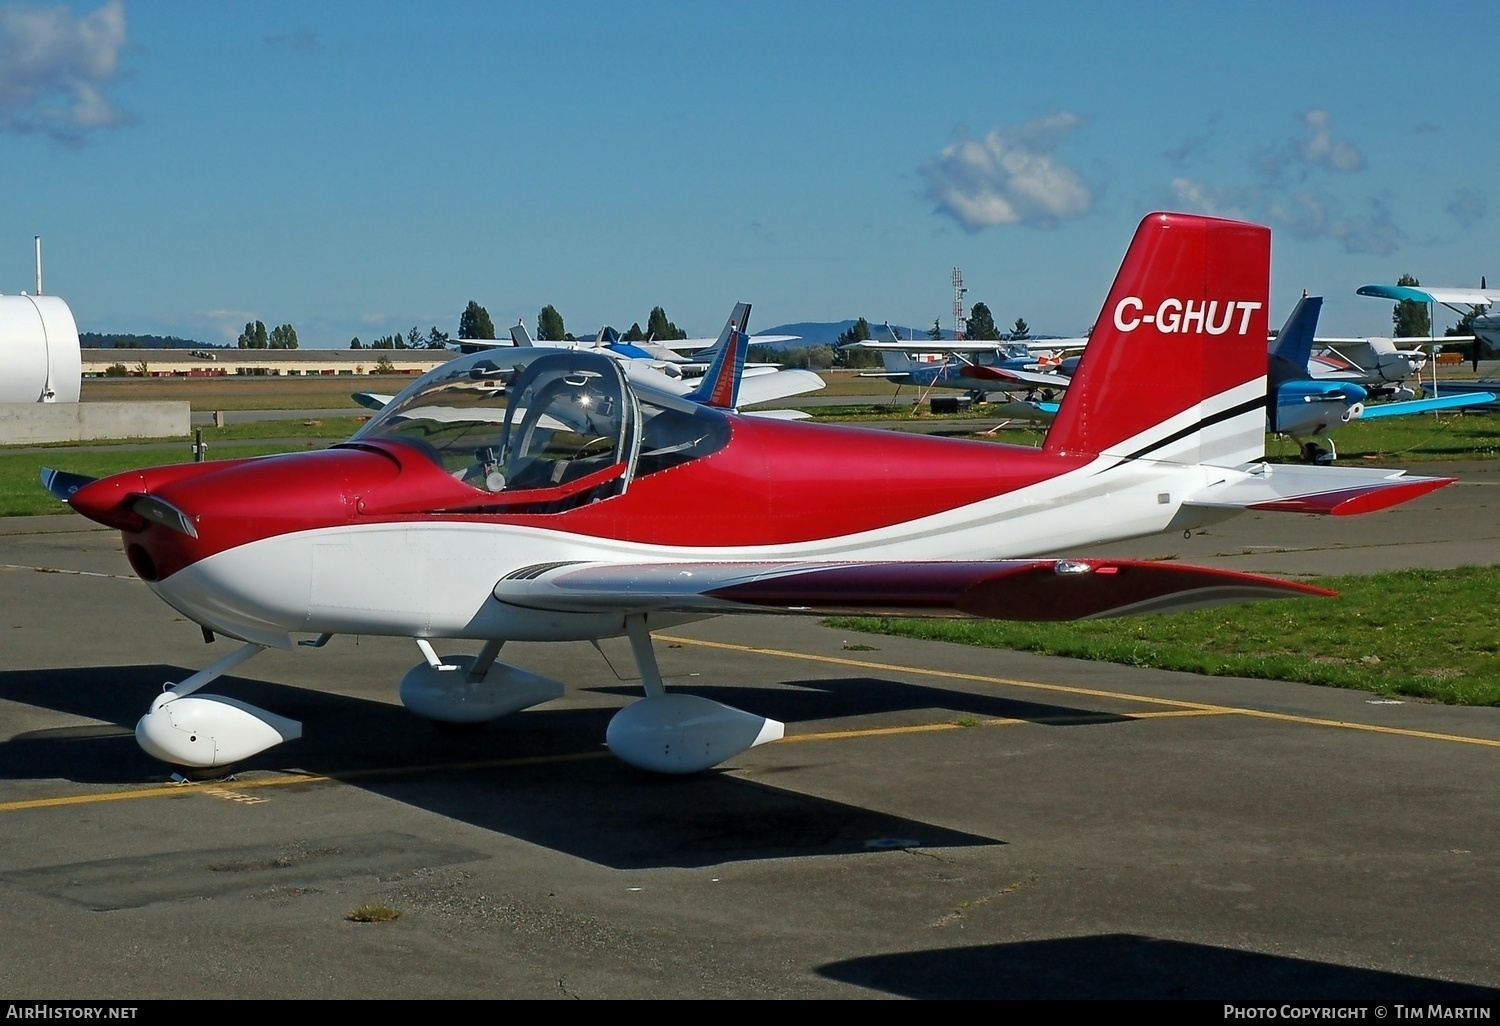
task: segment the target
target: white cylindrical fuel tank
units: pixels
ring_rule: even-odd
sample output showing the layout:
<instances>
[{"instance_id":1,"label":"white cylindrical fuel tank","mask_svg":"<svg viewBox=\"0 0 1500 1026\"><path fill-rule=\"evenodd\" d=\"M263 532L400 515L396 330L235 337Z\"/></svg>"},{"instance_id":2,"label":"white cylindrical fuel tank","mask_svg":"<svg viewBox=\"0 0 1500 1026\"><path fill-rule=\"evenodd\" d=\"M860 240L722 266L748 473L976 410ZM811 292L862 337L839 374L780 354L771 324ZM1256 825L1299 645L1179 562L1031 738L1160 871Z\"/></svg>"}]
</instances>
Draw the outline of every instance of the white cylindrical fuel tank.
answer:
<instances>
[{"instance_id":1,"label":"white cylindrical fuel tank","mask_svg":"<svg viewBox=\"0 0 1500 1026\"><path fill-rule=\"evenodd\" d=\"M81 374L81 351L76 323L66 303L56 296L0 296L0 403L49 402L76 403L79 398Z\"/></svg>"}]
</instances>

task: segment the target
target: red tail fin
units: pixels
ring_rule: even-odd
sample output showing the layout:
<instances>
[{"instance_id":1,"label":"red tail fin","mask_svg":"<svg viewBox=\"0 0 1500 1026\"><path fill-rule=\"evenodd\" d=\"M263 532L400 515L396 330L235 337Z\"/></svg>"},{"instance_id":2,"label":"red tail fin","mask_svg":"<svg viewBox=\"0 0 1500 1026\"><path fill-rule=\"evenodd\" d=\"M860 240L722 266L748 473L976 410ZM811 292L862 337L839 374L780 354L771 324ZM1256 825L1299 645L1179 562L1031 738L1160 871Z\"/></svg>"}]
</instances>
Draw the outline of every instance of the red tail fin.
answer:
<instances>
[{"instance_id":1,"label":"red tail fin","mask_svg":"<svg viewBox=\"0 0 1500 1026\"><path fill-rule=\"evenodd\" d=\"M1047 450L1195 463L1237 464L1260 457L1264 445L1270 230L1261 226L1188 214L1154 213L1142 219L1045 442Z\"/></svg>"}]
</instances>

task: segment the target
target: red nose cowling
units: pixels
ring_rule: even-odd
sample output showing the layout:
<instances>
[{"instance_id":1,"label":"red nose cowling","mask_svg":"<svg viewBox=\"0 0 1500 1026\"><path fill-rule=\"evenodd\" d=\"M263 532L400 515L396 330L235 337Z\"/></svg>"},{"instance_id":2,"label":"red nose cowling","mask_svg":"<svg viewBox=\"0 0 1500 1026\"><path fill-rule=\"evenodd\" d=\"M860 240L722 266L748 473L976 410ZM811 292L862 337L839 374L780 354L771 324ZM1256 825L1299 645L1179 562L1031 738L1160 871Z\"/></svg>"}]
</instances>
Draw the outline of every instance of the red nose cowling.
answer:
<instances>
[{"instance_id":1,"label":"red nose cowling","mask_svg":"<svg viewBox=\"0 0 1500 1026\"><path fill-rule=\"evenodd\" d=\"M90 483L74 493L69 502L80 514L122 531L127 557L135 571L146 581L161 580L195 562L226 549L271 536L349 523L358 515L362 497L390 489L403 469L394 457L380 450L340 448L328 450L240 460L176 465L127 472Z\"/></svg>"}]
</instances>

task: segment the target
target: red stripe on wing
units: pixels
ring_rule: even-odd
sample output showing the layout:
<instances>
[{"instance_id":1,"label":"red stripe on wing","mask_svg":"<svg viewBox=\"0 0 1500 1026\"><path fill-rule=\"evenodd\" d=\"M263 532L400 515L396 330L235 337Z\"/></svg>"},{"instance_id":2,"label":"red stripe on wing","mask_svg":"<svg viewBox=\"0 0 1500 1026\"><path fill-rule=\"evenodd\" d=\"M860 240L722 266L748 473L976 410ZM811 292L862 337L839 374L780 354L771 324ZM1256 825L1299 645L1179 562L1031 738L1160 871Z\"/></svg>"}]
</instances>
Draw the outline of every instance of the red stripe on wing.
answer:
<instances>
[{"instance_id":1,"label":"red stripe on wing","mask_svg":"<svg viewBox=\"0 0 1500 1026\"><path fill-rule=\"evenodd\" d=\"M1387 508L1410 500L1454 482L1452 478L1426 478L1389 484L1379 484L1252 504L1246 508L1257 510L1296 512L1341 516L1361 514Z\"/></svg>"}]
</instances>

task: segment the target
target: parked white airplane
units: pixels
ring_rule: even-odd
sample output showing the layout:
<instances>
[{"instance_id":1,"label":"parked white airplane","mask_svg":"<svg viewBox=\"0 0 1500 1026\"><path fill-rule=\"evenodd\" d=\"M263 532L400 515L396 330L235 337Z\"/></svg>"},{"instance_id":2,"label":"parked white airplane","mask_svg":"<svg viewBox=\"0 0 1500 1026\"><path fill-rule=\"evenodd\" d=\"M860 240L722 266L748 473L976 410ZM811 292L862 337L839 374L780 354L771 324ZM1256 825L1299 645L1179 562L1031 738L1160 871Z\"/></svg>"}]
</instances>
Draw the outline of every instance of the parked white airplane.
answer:
<instances>
[{"instance_id":1,"label":"parked white airplane","mask_svg":"<svg viewBox=\"0 0 1500 1026\"><path fill-rule=\"evenodd\" d=\"M457 343L467 353L515 348L552 349L599 352L620 362L631 382L700 402L699 393L713 394L703 380L733 337L740 347L728 366L736 378L731 409L749 407L822 389L827 385L817 373L801 369L783 369L774 364L750 364L744 359L750 345L768 341L791 340L796 336L748 336L744 334L751 305L738 303L720 336L707 347L700 347L694 361L666 361L655 358L631 344L605 341L603 332L592 341L535 342L522 322L510 327L510 341L464 339ZM776 419L807 419L809 415L799 410L747 410L748 414ZM353 398L368 409L380 409L393 398L388 395L355 392ZM701 339L675 340L697 346ZM684 368L697 368L696 373L684 372Z\"/></svg>"},{"instance_id":2,"label":"parked white airplane","mask_svg":"<svg viewBox=\"0 0 1500 1026\"><path fill-rule=\"evenodd\" d=\"M1500 301L1500 290L1486 289L1483 279L1479 289L1468 287L1432 287L1372 284L1360 287L1356 294L1397 301L1407 301L1425 304L1431 307L1441 305L1462 317L1467 315L1474 307L1482 308L1487 312L1470 323L1475 336L1452 336L1405 339L1397 339L1396 342L1408 342L1433 348L1439 346L1473 341L1476 337L1492 347L1500 349L1500 318L1492 308ZM1434 365L1434 384L1436 388L1436 369Z\"/></svg>"}]
</instances>

